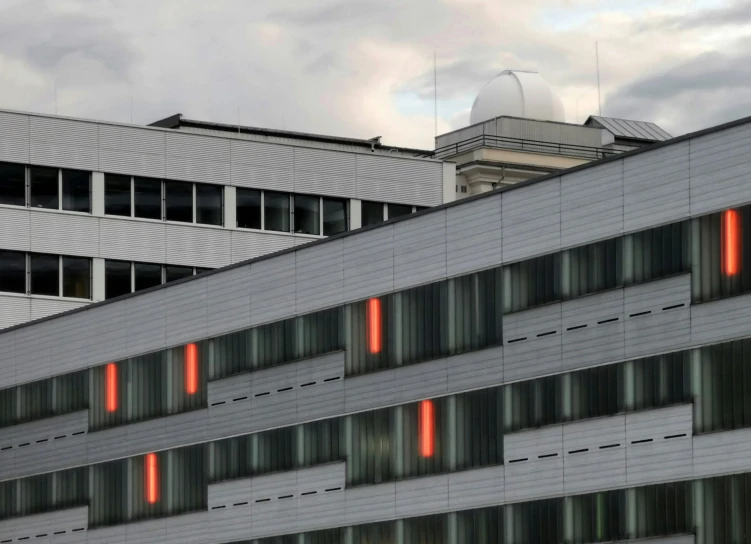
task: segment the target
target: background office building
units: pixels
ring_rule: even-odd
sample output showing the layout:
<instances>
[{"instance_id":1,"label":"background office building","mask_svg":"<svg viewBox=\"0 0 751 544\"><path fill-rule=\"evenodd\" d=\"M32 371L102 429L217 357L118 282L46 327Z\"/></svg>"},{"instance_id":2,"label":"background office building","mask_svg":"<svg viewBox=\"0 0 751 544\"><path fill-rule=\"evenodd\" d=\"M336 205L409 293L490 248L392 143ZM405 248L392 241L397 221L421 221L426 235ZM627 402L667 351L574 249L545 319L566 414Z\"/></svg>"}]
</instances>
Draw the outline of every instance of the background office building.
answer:
<instances>
[{"instance_id":1,"label":"background office building","mask_svg":"<svg viewBox=\"0 0 751 544\"><path fill-rule=\"evenodd\" d=\"M0 542L178 543L593 543L646 539L659 544L746 543L751 535L751 186L748 182L751 118L730 124L358 230L0 332Z\"/></svg>"}]
</instances>

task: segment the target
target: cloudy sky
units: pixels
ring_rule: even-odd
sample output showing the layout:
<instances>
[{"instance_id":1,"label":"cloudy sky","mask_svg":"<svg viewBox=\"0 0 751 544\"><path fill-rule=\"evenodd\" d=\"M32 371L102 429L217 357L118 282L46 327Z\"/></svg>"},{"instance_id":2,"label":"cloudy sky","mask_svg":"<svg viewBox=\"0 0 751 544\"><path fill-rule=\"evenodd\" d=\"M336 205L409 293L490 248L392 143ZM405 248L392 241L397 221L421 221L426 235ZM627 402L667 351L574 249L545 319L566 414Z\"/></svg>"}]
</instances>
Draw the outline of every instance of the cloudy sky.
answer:
<instances>
[{"instance_id":1,"label":"cloudy sky","mask_svg":"<svg viewBox=\"0 0 751 544\"><path fill-rule=\"evenodd\" d=\"M568 122L582 122L598 109L594 42L599 41L603 115L654 121L676 135L751 114L751 1L719 0L91 0L0 0L0 108L57 113L62 115L145 124L181 111L189 118L354 137L383 136L384 142L431 149L434 132L433 54L437 55L438 133L466 125L473 98L484 84L502 69L539 70L565 101Z\"/></svg>"}]
</instances>

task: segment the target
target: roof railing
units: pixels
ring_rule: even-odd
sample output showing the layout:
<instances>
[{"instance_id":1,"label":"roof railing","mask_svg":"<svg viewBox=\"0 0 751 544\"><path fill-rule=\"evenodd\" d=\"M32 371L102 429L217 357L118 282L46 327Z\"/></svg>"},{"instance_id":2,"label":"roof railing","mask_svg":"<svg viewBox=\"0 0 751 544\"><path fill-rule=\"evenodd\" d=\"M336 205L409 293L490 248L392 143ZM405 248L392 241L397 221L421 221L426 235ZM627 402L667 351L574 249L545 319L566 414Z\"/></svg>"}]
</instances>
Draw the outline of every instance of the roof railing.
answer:
<instances>
[{"instance_id":1,"label":"roof railing","mask_svg":"<svg viewBox=\"0 0 751 544\"><path fill-rule=\"evenodd\" d=\"M577 145L546 142L488 135L480 135L463 141L437 148L432 155L435 159L441 159L450 156L454 156L481 148L489 148L548 154L590 159L596 160L620 153L614 149Z\"/></svg>"}]
</instances>

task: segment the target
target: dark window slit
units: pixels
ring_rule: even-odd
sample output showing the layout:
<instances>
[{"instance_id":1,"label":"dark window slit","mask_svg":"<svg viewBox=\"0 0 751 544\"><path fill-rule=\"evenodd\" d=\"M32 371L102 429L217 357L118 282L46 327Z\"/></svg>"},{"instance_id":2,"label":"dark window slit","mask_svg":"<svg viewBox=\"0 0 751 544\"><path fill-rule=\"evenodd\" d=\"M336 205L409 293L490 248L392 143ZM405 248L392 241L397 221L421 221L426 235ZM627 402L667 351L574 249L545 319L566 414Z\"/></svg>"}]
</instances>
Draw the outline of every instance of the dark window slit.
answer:
<instances>
[{"instance_id":1,"label":"dark window slit","mask_svg":"<svg viewBox=\"0 0 751 544\"><path fill-rule=\"evenodd\" d=\"M55 535L65 534L67 532L65 531L58 531L53 533Z\"/></svg>"},{"instance_id":2,"label":"dark window slit","mask_svg":"<svg viewBox=\"0 0 751 544\"><path fill-rule=\"evenodd\" d=\"M585 448L581 449L569 451L569 454L574 454L581 453L589 451L589 448Z\"/></svg>"},{"instance_id":3,"label":"dark window slit","mask_svg":"<svg viewBox=\"0 0 751 544\"><path fill-rule=\"evenodd\" d=\"M311 491L302 493L300 494L303 496L315 494L318 492L316 491Z\"/></svg>"},{"instance_id":4,"label":"dark window slit","mask_svg":"<svg viewBox=\"0 0 751 544\"><path fill-rule=\"evenodd\" d=\"M269 392L265 392L263 393L255 394L255 397L259 397L263 396L268 395L271 393Z\"/></svg>"},{"instance_id":5,"label":"dark window slit","mask_svg":"<svg viewBox=\"0 0 751 544\"><path fill-rule=\"evenodd\" d=\"M4 544L12 542L12 540L2 540L1 542L0 540L0 544Z\"/></svg>"},{"instance_id":6,"label":"dark window slit","mask_svg":"<svg viewBox=\"0 0 751 544\"><path fill-rule=\"evenodd\" d=\"M75 532L82 531L86 528L76 528L71 531Z\"/></svg>"},{"instance_id":7,"label":"dark window slit","mask_svg":"<svg viewBox=\"0 0 751 544\"><path fill-rule=\"evenodd\" d=\"M8 446L6 447L0 448L0 451L4 451L7 450L12 449L12 446Z\"/></svg>"},{"instance_id":8,"label":"dark window slit","mask_svg":"<svg viewBox=\"0 0 751 544\"><path fill-rule=\"evenodd\" d=\"M241 401L243 400L247 400L248 397L246 396L242 396L244 397L233 398L233 402Z\"/></svg>"},{"instance_id":9,"label":"dark window slit","mask_svg":"<svg viewBox=\"0 0 751 544\"><path fill-rule=\"evenodd\" d=\"M538 458L542 459L544 458L548 458L555 457L559 454L555 453L553 453L549 454L539 455Z\"/></svg>"},{"instance_id":10,"label":"dark window slit","mask_svg":"<svg viewBox=\"0 0 751 544\"><path fill-rule=\"evenodd\" d=\"M304 387L311 386L316 384L315 380L314 382L311 382L303 384L299 387Z\"/></svg>"},{"instance_id":11,"label":"dark window slit","mask_svg":"<svg viewBox=\"0 0 751 544\"><path fill-rule=\"evenodd\" d=\"M225 505L219 505L221 506L216 506L212 507L212 510L219 509L223 509L227 506Z\"/></svg>"},{"instance_id":12,"label":"dark window slit","mask_svg":"<svg viewBox=\"0 0 751 544\"><path fill-rule=\"evenodd\" d=\"M630 315L629 317L636 317L650 314L651 312L651 310L647 310L647 311L638 312Z\"/></svg>"},{"instance_id":13,"label":"dark window slit","mask_svg":"<svg viewBox=\"0 0 751 544\"><path fill-rule=\"evenodd\" d=\"M249 503L246 501L243 502L235 503L234 502L233 506L241 506L246 505Z\"/></svg>"},{"instance_id":14,"label":"dark window slit","mask_svg":"<svg viewBox=\"0 0 751 544\"><path fill-rule=\"evenodd\" d=\"M85 434L85 431L81 431L73 433L72 432L72 436L75 436Z\"/></svg>"},{"instance_id":15,"label":"dark window slit","mask_svg":"<svg viewBox=\"0 0 751 544\"><path fill-rule=\"evenodd\" d=\"M24 540L28 540L31 538L29 537L21 537L17 539L20 541Z\"/></svg>"},{"instance_id":16,"label":"dark window slit","mask_svg":"<svg viewBox=\"0 0 751 544\"><path fill-rule=\"evenodd\" d=\"M599 324L604 324L617 321L620 319L617 317L613 318L612 318L596 322Z\"/></svg>"},{"instance_id":17,"label":"dark window slit","mask_svg":"<svg viewBox=\"0 0 751 544\"><path fill-rule=\"evenodd\" d=\"M293 497L293 494L288 494L290 495L286 495L278 497L279 500L288 499Z\"/></svg>"},{"instance_id":18,"label":"dark window slit","mask_svg":"<svg viewBox=\"0 0 751 544\"><path fill-rule=\"evenodd\" d=\"M512 463L523 462L528 460L528 458L520 458L518 459L510 460L509 463Z\"/></svg>"},{"instance_id":19,"label":"dark window slit","mask_svg":"<svg viewBox=\"0 0 751 544\"><path fill-rule=\"evenodd\" d=\"M288 391L293 389L293 387L289 386L291 387L287 387L283 388L277 390L277 392L283 392Z\"/></svg>"},{"instance_id":20,"label":"dark window slit","mask_svg":"<svg viewBox=\"0 0 751 544\"><path fill-rule=\"evenodd\" d=\"M570 331L581 329L587 327L587 324L583 324L577 326L569 327L565 330Z\"/></svg>"},{"instance_id":21,"label":"dark window slit","mask_svg":"<svg viewBox=\"0 0 751 544\"><path fill-rule=\"evenodd\" d=\"M687 436L686 433L681 433L683 434L669 435L664 437L664 439L669 439L683 437Z\"/></svg>"},{"instance_id":22,"label":"dark window slit","mask_svg":"<svg viewBox=\"0 0 751 544\"><path fill-rule=\"evenodd\" d=\"M630 442L633 444L638 444L651 442L654 440L651 438L647 438L649 439L643 439L637 440Z\"/></svg>"},{"instance_id":23,"label":"dark window slit","mask_svg":"<svg viewBox=\"0 0 751 544\"><path fill-rule=\"evenodd\" d=\"M43 534L35 535L35 538L41 538L46 537L49 535L45 533L46 534Z\"/></svg>"},{"instance_id":24,"label":"dark window slit","mask_svg":"<svg viewBox=\"0 0 751 544\"><path fill-rule=\"evenodd\" d=\"M338 376L336 377L329 378L324 380L324 382L329 382L338 380L341 378Z\"/></svg>"},{"instance_id":25,"label":"dark window slit","mask_svg":"<svg viewBox=\"0 0 751 544\"><path fill-rule=\"evenodd\" d=\"M328 492L341 490L341 487L334 487L336 488L331 488L325 489L325 492Z\"/></svg>"},{"instance_id":26,"label":"dark window slit","mask_svg":"<svg viewBox=\"0 0 751 544\"><path fill-rule=\"evenodd\" d=\"M537 334L537 338L551 335L556 334L556 331L550 331L548 332Z\"/></svg>"},{"instance_id":27,"label":"dark window slit","mask_svg":"<svg viewBox=\"0 0 751 544\"><path fill-rule=\"evenodd\" d=\"M18 445L20 446L18 447L24 447L30 445L30 443L23 443Z\"/></svg>"},{"instance_id":28,"label":"dark window slit","mask_svg":"<svg viewBox=\"0 0 751 544\"><path fill-rule=\"evenodd\" d=\"M619 442L618 444L611 444L607 445L599 446L599 449L606 449L620 447L620 446Z\"/></svg>"},{"instance_id":29,"label":"dark window slit","mask_svg":"<svg viewBox=\"0 0 751 544\"><path fill-rule=\"evenodd\" d=\"M43 443L48 441L48 439L39 439L41 440L37 440L36 443Z\"/></svg>"},{"instance_id":30,"label":"dark window slit","mask_svg":"<svg viewBox=\"0 0 751 544\"><path fill-rule=\"evenodd\" d=\"M55 440L64 438L68 435L62 435L58 436L55 436L54 438Z\"/></svg>"},{"instance_id":31,"label":"dark window slit","mask_svg":"<svg viewBox=\"0 0 751 544\"><path fill-rule=\"evenodd\" d=\"M523 337L514 339L508 341L509 344L522 341L527 340L527 337Z\"/></svg>"},{"instance_id":32,"label":"dark window slit","mask_svg":"<svg viewBox=\"0 0 751 544\"><path fill-rule=\"evenodd\" d=\"M680 303L682 304L678 304L669 306L662 308L663 311L680 308L685 306L685 303Z\"/></svg>"},{"instance_id":33,"label":"dark window slit","mask_svg":"<svg viewBox=\"0 0 751 544\"><path fill-rule=\"evenodd\" d=\"M219 401L221 402L216 402L211 404L212 408L214 406L222 405L225 404L226 401Z\"/></svg>"},{"instance_id":34,"label":"dark window slit","mask_svg":"<svg viewBox=\"0 0 751 544\"><path fill-rule=\"evenodd\" d=\"M266 498L264 499L260 499L255 501L256 503L267 502L271 500L270 498Z\"/></svg>"}]
</instances>

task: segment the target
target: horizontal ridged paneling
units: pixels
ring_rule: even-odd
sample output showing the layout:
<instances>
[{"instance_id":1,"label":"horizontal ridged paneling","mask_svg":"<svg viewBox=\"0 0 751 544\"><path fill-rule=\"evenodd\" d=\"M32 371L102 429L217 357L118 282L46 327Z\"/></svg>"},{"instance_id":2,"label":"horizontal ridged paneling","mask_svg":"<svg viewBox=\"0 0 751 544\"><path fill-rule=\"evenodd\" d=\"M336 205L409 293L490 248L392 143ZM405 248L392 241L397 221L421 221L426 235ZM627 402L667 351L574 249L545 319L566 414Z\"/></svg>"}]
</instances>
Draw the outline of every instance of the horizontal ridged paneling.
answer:
<instances>
[{"instance_id":1,"label":"horizontal ridged paneling","mask_svg":"<svg viewBox=\"0 0 751 544\"><path fill-rule=\"evenodd\" d=\"M216 268L230 264L230 240L227 232L221 229L202 228L198 226L166 224L166 261L170 264Z\"/></svg>"},{"instance_id":2,"label":"horizontal ridged paneling","mask_svg":"<svg viewBox=\"0 0 751 544\"><path fill-rule=\"evenodd\" d=\"M98 255L100 250L99 227L98 221L90 216L83 216L59 213L30 213L31 245L31 251L35 252L83 256Z\"/></svg>"},{"instance_id":3,"label":"horizontal ridged paneling","mask_svg":"<svg viewBox=\"0 0 751 544\"><path fill-rule=\"evenodd\" d=\"M369 200L404 203L410 203L426 206L434 206L442 202L442 184L436 181L442 179L442 166L440 162L424 161L418 161L394 157L383 157L357 154L357 192L356 197L363 200Z\"/></svg>"},{"instance_id":4,"label":"horizontal ridged paneling","mask_svg":"<svg viewBox=\"0 0 751 544\"><path fill-rule=\"evenodd\" d=\"M31 247L31 222L30 218L31 212L24 208L9 207L3 206L0 209L0 249L9 250L29 251Z\"/></svg>"},{"instance_id":5,"label":"horizontal ridged paneling","mask_svg":"<svg viewBox=\"0 0 751 544\"><path fill-rule=\"evenodd\" d=\"M294 315L296 310L295 299L295 285L296 281L295 254L286 254L273 259L263 260L252 264L250 271L251 301L251 325L260 324L277 320Z\"/></svg>"},{"instance_id":6,"label":"horizontal ridged paneling","mask_svg":"<svg viewBox=\"0 0 751 544\"><path fill-rule=\"evenodd\" d=\"M126 338L128 351L133 354L136 350L140 353L147 353L167 346L166 333L166 309L164 305L166 290L161 289L147 298L134 297L121 303L121 311L124 315L128 333ZM96 365L96 360L91 361Z\"/></svg>"},{"instance_id":7,"label":"horizontal ridged paneling","mask_svg":"<svg viewBox=\"0 0 751 544\"><path fill-rule=\"evenodd\" d=\"M562 303L562 369L567 370L585 367L597 362L621 360L624 356L624 321L623 317L624 301L624 290L618 289L606 293L591 295Z\"/></svg>"},{"instance_id":8,"label":"horizontal ridged paneling","mask_svg":"<svg viewBox=\"0 0 751 544\"><path fill-rule=\"evenodd\" d=\"M166 133L166 154L165 177L172 179L181 179L200 182L230 185L230 141L226 139L175 133Z\"/></svg>"},{"instance_id":9,"label":"horizontal ridged paneling","mask_svg":"<svg viewBox=\"0 0 751 544\"><path fill-rule=\"evenodd\" d=\"M408 287L442 279L446 277L446 214L445 209L431 214L415 218L410 221L394 224L394 288L398 290Z\"/></svg>"},{"instance_id":10,"label":"horizontal ridged paneling","mask_svg":"<svg viewBox=\"0 0 751 544\"><path fill-rule=\"evenodd\" d=\"M167 257L166 248L166 225L160 222L150 222L106 217L98 219L100 227L100 247L99 256L110 259L130 260L144 262L164 263Z\"/></svg>"},{"instance_id":11,"label":"horizontal ridged paneling","mask_svg":"<svg viewBox=\"0 0 751 544\"><path fill-rule=\"evenodd\" d=\"M494 504L502 504L505 499L505 469L502 465L464 471L449 474L449 508L453 510L474 508Z\"/></svg>"},{"instance_id":12,"label":"horizontal ridged paneling","mask_svg":"<svg viewBox=\"0 0 751 544\"><path fill-rule=\"evenodd\" d=\"M541 307L505 316L503 321L504 355L504 377L508 382L560 371L561 367L562 344L561 325L561 313L562 307L559 302Z\"/></svg>"},{"instance_id":13,"label":"horizontal ridged paneling","mask_svg":"<svg viewBox=\"0 0 751 544\"><path fill-rule=\"evenodd\" d=\"M30 305L31 311L30 320L38 319L50 316L59 313L81 307L90 303L86 302L81 302L63 299L54 299L30 298Z\"/></svg>"},{"instance_id":14,"label":"horizontal ridged paneling","mask_svg":"<svg viewBox=\"0 0 751 544\"><path fill-rule=\"evenodd\" d=\"M3 308L0 312L0 329L23 323L31 319L31 299L26 297L20 296L0 295L0 308ZM3 369L7 369L11 362L4 359L0 364ZM15 364L10 370L15 374Z\"/></svg>"},{"instance_id":15,"label":"horizontal ridged paneling","mask_svg":"<svg viewBox=\"0 0 751 544\"><path fill-rule=\"evenodd\" d=\"M6 161L20 163L29 163L29 148L30 144L29 129L29 117L25 115L6 112L0 112L0 161Z\"/></svg>"},{"instance_id":16,"label":"horizontal ridged paneling","mask_svg":"<svg viewBox=\"0 0 751 544\"><path fill-rule=\"evenodd\" d=\"M365 232L355 237L348 237L343 239L343 253L347 258L343 260L343 288L342 295L345 300L356 300L364 298L369 295L387 293L394 290L394 247L393 242L394 226L389 225L385 227Z\"/></svg>"},{"instance_id":17,"label":"horizontal ridged paneling","mask_svg":"<svg viewBox=\"0 0 751 544\"><path fill-rule=\"evenodd\" d=\"M216 274L206 277L207 293L207 333L211 335L234 329L250 327L250 265L245 265L233 269L224 274Z\"/></svg>"},{"instance_id":18,"label":"horizontal ridged paneling","mask_svg":"<svg viewBox=\"0 0 751 544\"><path fill-rule=\"evenodd\" d=\"M176 285L165 291L164 302L166 309L166 337L176 344L207 337L207 288L208 278L201 278L194 281Z\"/></svg>"},{"instance_id":19,"label":"horizontal ridged paneling","mask_svg":"<svg viewBox=\"0 0 751 544\"><path fill-rule=\"evenodd\" d=\"M447 362L447 371L448 391L451 392L502 384L504 379L503 370L503 346L497 346L491 348L475 351L450 357Z\"/></svg>"},{"instance_id":20,"label":"horizontal ridged paneling","mask_svg":"<svg viewBox=\"0 0 751 544\"><path fill-rule=\"evenodd\" d=\"M99 169L104 172L120 173L162 178L165 174L165 134L159 131L147 131L130 127L101 124L99 128Z\"/></svg>"},{"instance_id":21,"label":"horizontal ridged paneling","mask_svg":"<svg viewBox=\"0 0 751 544\"><path fill-rule=\"evenodd\" d=\"M30 151L29 162L34 164L55 166L94 171L98 170L98 128L96 124L57 118L30 116Z\"/></svg>"},{"instance_id":22,"label":"horizontal ridged paneling","mask_svg":"<svg viewBox=\"0 0 751 544\"><path fill-rule=\"evenodd\" d=\"M699 435L693 438L693 469L694 477L706 477L729 473L751 471L751 457L748 453L751 449L751 429L739 429L736 430Z\"/></svg>"},{"instance_id":23,"label":"horizontal ridged paneling","mask_svg":"<svg viewBox=\"0 0 751 544\"><path fill-rule=\"evenodd\" d=\"M513 433L504 437L505 497L508 502L526 501L545 496L555 496L563 493L563 435L561 425L547 428Z\"/></svg>"},{"instance_id":24,"label":"horizontal ridged paneling","mask_svg":"<svg viewBox=\"0 0 751 544\"><path fill-rule=\"evenodd\" d=\"M690 307L691 322L691 344L702 344L713 343L748 335L750 329L749 324L751 320L751 294L694 305Z\"/></svg>"},{"instance_id":25,"label":"horizontal ridged paneling","mask_svg":"<svg viewBox=\"0 0 751 544\"><path fill-rule=\"evenodd\" d=\"M564 487L564 494L575 494L600 489L608 489L624 485L626 480L626 427L624 414L611 417L600 418L563 425Z\"/></svg>"},{"instance_id":26,"label":"horizontal ridged paneling","mask_svg":"<svg viewBox=\"0 0 751 544\"><path fill-rule=\"evenodd\" d=\"M352 198L356 198L355 169L355 154L316 149L300 148L294 148L294 162L295 192Z\"/></svg>"},{"instance_id":27,"label":"horizontal ridged paneling","mask_svg":"<svg viewBox=\"0 0 751 544\"><path fill-rule=\"evenodd\" d=\"M311 238L303 238L292 235L281 234L277 234L270 232L253 232L237 230L233 230L228 233L230 240L231 248L230 263L235 263L264 255L270 253L287 249L303 243L309 242Z\"/></svg>"},{"instance_id":28,"label":"horizontal ridged paneling","mask_svg":"<svg viewBox=\"0 0 751 544\"><path fill-rule=\"evenodd\" d=\"M49 539L37 538L37 535L45 534L50 536L54 533L64 531L68 534L72 533L78 537L78 542L86 541L86 530L88 526L88 507L78 507L47 513L0 521L0 539L4 542L15 542L28 540L32 542L50 542L59 543L58 539Z\"/></svg>"},{"instance_id":29,"label":"horizontal ridged paneling","mask_svg":"<svg viewBox=\"0 0 751 544\"><path fill-rule=\"evenodd\" d=\"M501 264L502 258L501 209L501 195L495 195L491 197L470 202L463 206L454 207L446 209L447 261L447 273L449 277Z\"/></svg>"},{"instance_id":30,"label":"horizontal ridged paneling","mask_svg":"<svg viewBox=\"0 0 751 544\"><path fill-rule=\"evenodd\" d=\"M442 512L448 509L449 475L435 475L397 482L395 486L395 506L399 516L408 517L423 515Z\"/></svg>"},{"instance_id":31,"label":"horizontal ridged paneling","mask_svg":"<svg viewBox=\"0 0 751 544\"><path fill-rule=\"evenodd\" d=\"M522 190L509 191L502 196L502 226L503 258L506 263L558 250L561 243L561 179L557 177L552 179L530 185Z\"/></svg>"},{"instance_id":32,"label":"horizontal ridged paneling","mask_svg":"<svg viewBox=\"0 0 751 544\"><path fill-rule=\"evenodd\" d=\"M296 307L298 313L307 313L315 309L340 305L344 302L343 295L343 240L336 240L324 245L307 249L303 248L295 252L295 268L305 272L296 276Z\"/></svg>"}]
</instances>

